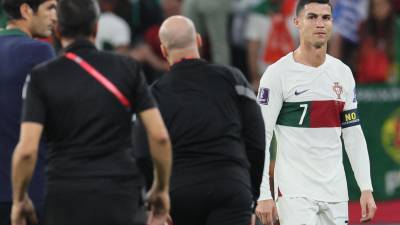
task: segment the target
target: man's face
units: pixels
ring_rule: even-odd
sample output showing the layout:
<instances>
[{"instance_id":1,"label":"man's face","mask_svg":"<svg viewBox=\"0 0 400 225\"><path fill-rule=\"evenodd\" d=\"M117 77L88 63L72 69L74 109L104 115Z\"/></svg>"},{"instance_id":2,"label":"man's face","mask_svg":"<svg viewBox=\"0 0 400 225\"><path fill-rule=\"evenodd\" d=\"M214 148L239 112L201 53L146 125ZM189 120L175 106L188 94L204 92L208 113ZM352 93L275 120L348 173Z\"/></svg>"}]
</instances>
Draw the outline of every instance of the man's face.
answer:
<instances>
[{"instance_id":1,"label":"man's face","mask_svg":"<svg viewBox=\"0 0 400 225\"><path fill-rule=\"evenodd\" d=\"M32 36L37 37L47 37L51 35L54 27L55 27L57 19L56 11L57 1L55 0L48 0L44 2L38 7L38 8L36 12L33 13L30 25Z\"/></svg>"},{"instance_id":2,"label":"man's face","mask_svg":"<svg viewBox=\"0 0 400 225\"><path fill-rule=\"evenodd\" d=\"M306 5L305 5L299 16L295 20L295 25L299 30L300 38L305 44L309 44L316 48L320 48L326 45L331 36L332 28L332 18L331 7L327 4L311 3Z\"/></svg>"}]
</instances>

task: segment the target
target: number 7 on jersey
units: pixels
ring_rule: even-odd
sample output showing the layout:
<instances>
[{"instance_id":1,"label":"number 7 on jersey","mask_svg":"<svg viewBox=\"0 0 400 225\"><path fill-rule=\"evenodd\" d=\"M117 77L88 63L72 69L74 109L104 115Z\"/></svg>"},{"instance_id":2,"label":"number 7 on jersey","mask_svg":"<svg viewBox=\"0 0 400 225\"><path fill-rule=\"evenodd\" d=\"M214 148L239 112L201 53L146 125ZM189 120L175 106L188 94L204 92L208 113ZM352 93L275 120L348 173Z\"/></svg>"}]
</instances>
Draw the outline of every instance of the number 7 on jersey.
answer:
<instances>
[{"instance_id":1,"label":"number 7 on jersey","mask_svg":"<svg viewBox=\"0 0 400 225\"><path fill-rule=\"evenodd\" d=\"M303 112L300 119L299 124L300 125L302 125L306 114L307 112L308 104L300 104L300 107L303 108Z\"/></svg>"}]
</instances>

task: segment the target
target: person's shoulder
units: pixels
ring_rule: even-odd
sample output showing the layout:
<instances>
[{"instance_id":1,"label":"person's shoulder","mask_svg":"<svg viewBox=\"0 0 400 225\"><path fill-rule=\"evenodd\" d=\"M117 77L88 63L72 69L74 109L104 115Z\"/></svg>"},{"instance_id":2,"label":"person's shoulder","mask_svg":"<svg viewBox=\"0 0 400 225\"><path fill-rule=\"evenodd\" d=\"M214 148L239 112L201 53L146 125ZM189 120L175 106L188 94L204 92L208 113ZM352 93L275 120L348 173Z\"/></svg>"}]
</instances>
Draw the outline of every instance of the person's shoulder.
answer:
<instances>
[{"instance_id":1,"label":"person's shoulder","mask_svg":"<svg viewBox=\"0 0 400 225\"><path fill-rule=\"evenodd\" d=\"M215 63L210 63L212 62L205 64L205 66L212 70L219 71L217 72L229 73L233 73L237 71L238 69L232 66L228 65L221 64Z\"/></svg>"},{"instance_id":2,"label":"person's shoulder","mask_svg":"<svg viewBox=\"0 0 400 225\"><path fill-rule=\"evenodd\" d=\"M221 76L234 79L237 82L242 82L246 79L245 78L243 74L239 69L235 67L230 65L226 65L210 63L211 64L208 64L209 67L217 73L215 74L220 74Z\"/></svg>"},{"instance_id":3,"label":"person's shoulder","mask_svg":"<svg viewBox=\"0 0 400 225\"><path fill-rule=\"evenodd\" d=\"M345 74L348 76L352 76L352 73L350 67L343 62L339 59L332 56L328 54L326 56L326 60L328 60L328 67L331 67L328 69L331 69L335 71L337 71L341 74Z\"/></svg>"},{"instance_id":4,"label":"person's shoulder","mask_svg":"<svg viewBox=\"0 0 400 225\"><path fill-rule=\"evenodd\" d=\"M278 75L282 75L284 72L286 70L290 68L293 61L292 56L293 58L292 53L288 53L288 54L280 58L279 60L272 64L268 66L265 72L266 73L274 74Z\"/></svg>"},{"instance_id":5,"label":"person's shoulder","mask_svg":"<svg viewBox=\"0 0 400 225\"><path fill-rule=\"evenodd\" d=\"M153 83L149 84L149 87L152 93L156 93L158 89L160 89L163 84L163 80L165 79L165 76L166 78L165 73L161 78L154 81Z\"/></svg>"},{"instance_id":6,"label":"person's shoulder","mask_svg":"<svg viewBox=\"0 0 400 225\"><path fill-rule=\"evenodd\" d=\"M326 54L326 60L328 60L329 66L333 66L337 68L346 70L350 69L349 66L344 63L344 62L339 59L328 54Z\"/></svg>"},{"instance_id":7,"label":"person's shoulder","mask_svg":"<svg viewBox=\"0 0 400 225\"><path fill-rule=\"evenodd\" d=\"M26 38L20 45L20 48L25 51L32 51L36 53L34 54L40 54L44 51L48 52L49 51L54 51L53 47L47 42L45 41L29 38Z\"/></svg>"},{"instance_id":8,"label":"person's shoulder","mask_svg":"<svg viewBox=\"0 0 400 225\"><path fill-rule=\"evenodd\" d=\"M351 88L355 81L354 82L354 77L351 68L339 59L336 58L327 54L328 66L328 70L331 71L336 74L337 78L346 84Z\"/></svg>"},{"instance_id":9,"label":"person's shoulder","mask_svg":"<svg viewBox=\"0 0 400 225\"><path fill-rule=\"evenodd\" d=\"M134 69L136 70L140 68L141 68L141 64L137 61L131 57L127 55L121 54L115 52L109 51L99 50L98 49L97 54L101 59L102 57L102 61L106 61L111 63L113 62L117 63L121 63L130 68L130 69Z\"/></svg>"},{"instance_id":10,"label":"person's shoulder","mask_svg":"<svg viewBox=\"0 0 400 225\"><path fill-rule=\"evenodd\" d=\"M48 72L52 69L56 70L55 71L59 70L59 66L63 56L58 56L58 57L45 61L42 62L36 65L32 68L32 74L49 74L52 72Z\"/></svg>"}]
</instances>

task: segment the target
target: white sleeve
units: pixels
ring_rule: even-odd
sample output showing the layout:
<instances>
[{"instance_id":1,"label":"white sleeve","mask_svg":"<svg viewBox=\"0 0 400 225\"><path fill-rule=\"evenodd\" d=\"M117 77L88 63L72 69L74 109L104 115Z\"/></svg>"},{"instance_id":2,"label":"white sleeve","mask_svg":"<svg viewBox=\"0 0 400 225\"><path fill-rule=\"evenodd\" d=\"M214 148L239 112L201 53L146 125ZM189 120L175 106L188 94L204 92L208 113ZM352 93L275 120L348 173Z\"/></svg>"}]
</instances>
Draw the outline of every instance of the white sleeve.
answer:
<instances>
[{"instance_id":1,"label":"white sleeve","mask_svg":"<svg viewBox=\"0 0 400 225\"><path fill-rule=\"evenodd\" d=\"M272 71L270 65L264 73L261 79L260 84L258 95L258 101L260 105L265 126L266 145L265 154L265 160L262 181L260 188L260 195L258 201L272 199L270 188L269 177L270 151L269 153L270 145L277 118L280 112L282 106L283 100L283 94L281 81L277 73Z\"/></svg>"},{"instance_id":2,"label":"white sleeve","mask_svg":"<svg viewBox=\"0 0 400 225\"><path fill-rule=\"evenodd\" d=\"M359 123L359 117L357 113L357 103L355 91L355 84L354 79L351 73L350 69L348 69L348 73L352 76L349 82L349 87L347 97L345 104L344 111L342 115L342 132L345 149L347 154L356 179L358 185L361 191L369 190L373 190L371 181L370 172L370 164L367 146L365 138L361 127Z\"/></svg>"}]
</instances>

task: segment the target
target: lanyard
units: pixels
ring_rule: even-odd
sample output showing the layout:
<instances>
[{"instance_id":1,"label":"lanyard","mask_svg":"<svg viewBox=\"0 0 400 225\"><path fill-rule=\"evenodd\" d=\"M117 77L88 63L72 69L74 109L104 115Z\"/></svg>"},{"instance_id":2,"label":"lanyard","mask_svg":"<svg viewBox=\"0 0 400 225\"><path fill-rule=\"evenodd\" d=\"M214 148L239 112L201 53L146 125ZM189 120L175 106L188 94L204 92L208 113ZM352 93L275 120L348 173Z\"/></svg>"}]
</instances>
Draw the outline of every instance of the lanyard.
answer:
<instances>
[{"instance_id":1,"label":"lanyard","mask_svg":"<svg viewBox=\"0 0 400 225\"><path fill-rule=\"evenodd\" d=\"M65 54L66 58L76 63L87 72L100 83L117 98L122 105L127 108L131 108L131 105L129 101L121 91L109 80L102 74L98 71L82 58L71 52L69 52Z\"/></svg>"}]
</instances>

